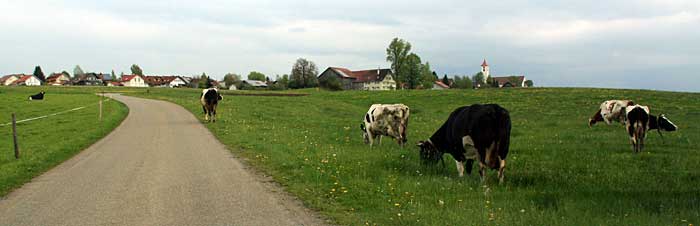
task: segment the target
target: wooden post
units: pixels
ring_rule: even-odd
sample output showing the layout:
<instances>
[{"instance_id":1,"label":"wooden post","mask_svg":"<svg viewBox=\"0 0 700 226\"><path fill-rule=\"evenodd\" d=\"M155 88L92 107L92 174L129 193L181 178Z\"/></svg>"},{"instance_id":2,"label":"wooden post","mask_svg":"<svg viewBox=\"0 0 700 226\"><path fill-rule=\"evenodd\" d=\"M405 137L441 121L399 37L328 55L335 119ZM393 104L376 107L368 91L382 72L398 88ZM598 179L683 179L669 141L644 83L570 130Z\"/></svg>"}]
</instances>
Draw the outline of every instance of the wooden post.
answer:
<instances>
[{"instance_id":1,"label":"wooden post","mask_svg":"<svg viewBox=\"0 0 700 226\"><path fill-rule=\"evenodd\" d=\"M16 125L16 120L15 113L12 113L12 128L13 132L14 150L14 154L16 159L19 159L20 155L19 154L19 150L17 138Z\"/></svg>"},{"instance_id":2,"label":"wooden post","mask_svg":"<svg viewBox=\"0 0 700 226\"><path fill-rule=\"evenodd\" d=\"M104 93L102 93L102 94L99 101L99 119L97 120L102 121L102 111L103 105L102 107L103 103L102 104L103 100Z\"/></svg>"}]
</instances>

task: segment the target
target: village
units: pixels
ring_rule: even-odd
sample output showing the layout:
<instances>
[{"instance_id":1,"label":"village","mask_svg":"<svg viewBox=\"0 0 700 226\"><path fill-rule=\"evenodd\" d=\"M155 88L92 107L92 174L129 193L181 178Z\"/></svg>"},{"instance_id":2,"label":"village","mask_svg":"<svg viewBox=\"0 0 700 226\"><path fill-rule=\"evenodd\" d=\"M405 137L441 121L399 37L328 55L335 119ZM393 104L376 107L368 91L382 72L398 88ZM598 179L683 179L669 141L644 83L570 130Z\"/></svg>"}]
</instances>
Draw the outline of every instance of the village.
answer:
<instances>
[{"instance_id":1,"label":"village","mask_svg":"<svg viewBox=\"0 0 700 226\"><path fill-rule=\"evenodd\" d=\"M258 72L252 72L263 76L251 76L243 81L240 75L227 74L223 80L214 80L204 74L200 76L156 75L143 75L142 70L133 64L132 69L136 67L132 74L122 74L118 76L113 73L99 73L91 72L83 73L79 70L72 76L66 71L58 72L45 76L41 70L40 65L36 67L33 74L13 74L2 76L0 80L0 85L9 86L105 86L144 87L156 87L179 88L183 87L196 88L203 88L214 87L233 90L240 89L285 89L290 88L288 82L289 78L285 74L281 79L278 75L274 81ZM358 70L352 70L342 67L328 67L321 73L314 77L318 86L335 90L367 90L371 91L386 90L409 89L408 83L397 82L393 70L389 68L385 68ZM420 84L413 88L417 89L428 89L439 90L461 88L493 88L532 87L533 83L523 75L511 76L491 76L489 63L484 59L480 67L480 71L471 77L454 75L449 79L446 74L440 79L433 70L433 78L430 85ZM337 87L332 87L331 82L324 82L329 80L335 82ZM226 77L231 76L230 82ZM466 83L460 82L468 79ZM207 82L202 82L205 78Z\"/></svg>"}]
</instances>

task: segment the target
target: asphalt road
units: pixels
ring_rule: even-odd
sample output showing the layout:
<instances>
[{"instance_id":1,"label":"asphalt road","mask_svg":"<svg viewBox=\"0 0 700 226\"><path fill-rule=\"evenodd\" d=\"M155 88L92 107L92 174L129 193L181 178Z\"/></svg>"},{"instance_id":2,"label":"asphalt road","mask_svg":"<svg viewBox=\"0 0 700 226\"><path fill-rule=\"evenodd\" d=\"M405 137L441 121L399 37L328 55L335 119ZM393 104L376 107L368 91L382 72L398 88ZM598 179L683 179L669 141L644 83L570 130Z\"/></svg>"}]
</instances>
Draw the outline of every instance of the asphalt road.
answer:
<instances>
[{"instance_id":1,"label":"asphalt road","mask_svg":"<svg viewBox=\"0 0 700 226\"><path fill-rule=\"evenodd\" d=\"M113 97L126 104L131 110L124 122L110 134L79 154L8 195L0 201L0 225L207 225L322 225L324 221L302 206L299 201L282 192L278 186L263 177L246 169L192 114L181 107L167 102L120 96Z\"/></svg>"}]
</instances>

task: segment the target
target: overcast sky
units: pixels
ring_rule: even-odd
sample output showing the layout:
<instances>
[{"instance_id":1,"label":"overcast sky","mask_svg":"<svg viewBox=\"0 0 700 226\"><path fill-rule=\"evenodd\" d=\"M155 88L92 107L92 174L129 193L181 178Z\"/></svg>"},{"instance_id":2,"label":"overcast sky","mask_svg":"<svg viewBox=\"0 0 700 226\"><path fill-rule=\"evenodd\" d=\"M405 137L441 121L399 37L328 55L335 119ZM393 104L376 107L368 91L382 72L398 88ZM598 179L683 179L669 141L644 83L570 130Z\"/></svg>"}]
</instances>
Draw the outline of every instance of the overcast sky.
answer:
<instances>
[{"instance_id":1,"label":"overcast sky","mask_svg":"<svg viewBox=\"0 0 700 226\"><path fill-rule=\"evenodd\" d=\"M228 71L244 75L253 70L262 72L274 79L274 75L288 74L294 61L301 56L314 61L321 71L330 66L338 66L356 70L388 67L385 50L392 38L399 37L412 43L414 51L440 75L473 74L479 71L481 61L485 58L491 66L492 75L524 75L538 86L580 86L654 89L700 92L700 0L641 0L571 1L535 0L527 1L503 0L486 2L466 1L381 1L371 0L333 1L155 1L129 0L88 2L78 1L0 1L0 74L31 73L37 64L47 73L72 70L77 63L86 71L128 73L131 64L139 64L147 75L191 75L205 73L219 79Z\"/></svg>"}]
</instances>

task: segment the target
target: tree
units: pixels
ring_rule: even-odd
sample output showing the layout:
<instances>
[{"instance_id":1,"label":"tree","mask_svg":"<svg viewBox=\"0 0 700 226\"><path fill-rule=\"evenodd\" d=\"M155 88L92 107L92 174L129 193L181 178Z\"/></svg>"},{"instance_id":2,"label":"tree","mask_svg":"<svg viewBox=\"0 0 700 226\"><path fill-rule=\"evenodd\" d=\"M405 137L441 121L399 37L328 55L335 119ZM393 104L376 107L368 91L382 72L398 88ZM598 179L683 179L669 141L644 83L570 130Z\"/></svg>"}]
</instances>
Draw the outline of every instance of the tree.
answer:
<instances>
[{"instance_id":1,"label":"tree","mask_svg":"<svg viewBox=\"0 0 700 226\"><path fill-rule=\"evenodd\" d=\"M122 79L118 78L117 77L115 73L114 70L111 70L111 77L113 81L118 81Z\"/></svg>"},{"instance_id":2,"label":"tree","mask_svg":"<svg viewBox=\"0 0 700 226\"><path fill-rule=\"evenodd\" d=\"M73 72L73 76L76 77L78 77L84 75L84 71L82 69L79 65L76 65L74 68Z\"/></svg>"},{"instance_id":3,"label":"tree","mask_svg":"<svg viewBox=\"0 0 700 226\"><path fill-rule=\"evenodd\" d=\"M446 73L443 77L441 82L446 85L450 85L449 82L449 78L448 80Z\"/></svg>"},{"instance_id":4,"label":"tree","mask_svg":"<svg viewBox=\"0 0 700 226\"><path fill-rule=\"evenodd\" d=\"M60 73L68 77L69 78L70 78L70 74L66 71L64 70Z\"/></svg>"},{"instance_id":5,"label":"tree","mask_svg":"<svg viewBox=\"0 0 700 226\"><path fill-rule=\"evenodd\" d=\"M386 50L387 55L386 60L391 62L391 68L393 71L395 80L400 83L406 82L405 75L406 77L404 68L408 57L410 55L411 47L410 43L396 37L391 42Z\"/></svg>"},{"instance_id":6,"label":"tree","mask_svg":"<svg viewBox=\"0 0 700 226\"><path fill-rule=\"evenodd\" d=\"M470 76L461 76L455 75L454 78L454 82L452 86L453 88L464 89L469 89L473 87L472 80L468 77Z\"/></svg>"},{"instance_id":7,"label":"tree","mask_svg":"<svg viewBox=\"0 0 700 226\"><path fill-rule=\"evenodd\" d=\"M318 86L318 82L317 77L318 71L316 66L314 62L307 60L303 58L299 58L293 66L290 79L289 86L291 88L305 88L314 87Z\"/></svg>"},{"instance_id":8,"label":"tree","mask_svg":"<svg viewBox=\"0 0 700 226\"><path fill-rule=\"evenodd\" d=\"M432 70L429 62L425 62L427 63L421 65L421 68L420 83L424 89L429 89L433 87L433 83L437 80L436 77L437 77L435 72L433 71Z\"/></svg>"},{"instance_id":9,"label":"tree","mask_svg":"<svg viewBox=\"0 0 700 226\"><path fill-rule=\"evenodd\" d=\"M203 72L199 79L198 86L200 88L211 88L212 86L212 84L210 78Z\"/></svg>"},{"instance_id":10,"label":"tree","mask_svg":"<svg viewBox=\"0 0 700 226\"><path fill-rule=\"evenodd\" d=\"M284 74L281 79L277 79L277 83L280 84L285 90L289 85L289 76L290 75Z\"/></svg>"},{"instance_id":11,"label":"tree","mask_svg":"<svg viewBox=\"0 0 700 226\"><path fill-rule=\"evenodd\" d=\"M521 81L521 79L517 76L509 76L508 78L510 83L511 83L513 87L521 87L521 85L523 81Z\"/></svg>"},{"instance_id":12,"label":"tree","mask_svg":"<svg viewBox=\"0 0 700 226\"><path fill-rule=\"evenodd\" d=\"M319 86L325 88L329 90L335 91L342 90L342 85L338 78L335 76L326 76L319 80Z\"/></svg>"},{"instance_id":13,"label":"tree","mask_svg":"<svg viewBox=\"0 0 700 226\"><path fill-rule=\"evenodd\" d=\"M241 76L237 74L231 73L227 73L224 77L224 82L226 86L226 87L230 87L232 85L240 86L241 80Z\"/></svg>"},{"instance_id":14,"label":"tree","mask_svg":"<svg viewBox=\"0 0 700 226\"><path fill-rule=\"evenodd\" d=\"M134 64L133 64L130 69L131 69L132 74L137 75L143 76L143 71L138 65Z\"/></svg>"},{"instance_id":15,"label":"tree","mask_svg":"<svg viewBox=\"0 0 700 226\"><path fill-rule=\"evenodd\" d=\"M533 85L534 85L532 80L526 80L525 83L526 86L529 87L533 87Z\"/></svg>"},{"instance_id":16,"label":"tree","mask_svg":"<svg viewBox=\"0 0 700 226\"><path fill-rule=\"evenodd\" d=\"M485 85L484 82L484 76L482 72L477 72L473 77L472 81L475 87L483 87Z\"/></svg>"},{"instance_id":17,"label":"tree","mask_svg":"<svg viewBox=\"0 0 700 226\"><path fill-rule=\"evenodd\" d=\"M40 66L36 66L34 71L33 74L35 76L40 80L43 82L44 82L46 78Z\"/></svg>"},{"instance_id":18,"label":"tree","mask_svg":"<svg viewBox=\"0 0 700 226\"><path fill-rule=\"evenodd\" d=\"M405 67L405 81L408 85L408 89L415 89L420 84L421 80L421 69L423 65L421 64L421 60L419 56L413 53L412 53L406 58Z\"/></svg>"},{"instance_id":19,"label":"tree","mask_svg":"<svg viewBox=\"0 0 700 226\"><path fill-rule=\"evenodd\" d=\"M255 71L251 71L248 75L247 77L249 81L250 80L265 81L266 76L262 73Z\"/></svg>"}]
</instances>

